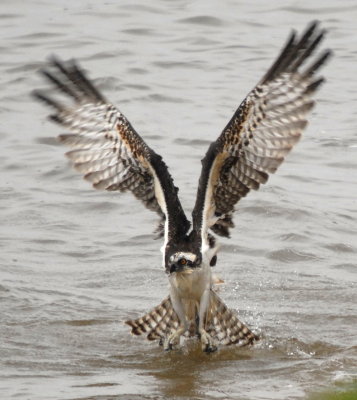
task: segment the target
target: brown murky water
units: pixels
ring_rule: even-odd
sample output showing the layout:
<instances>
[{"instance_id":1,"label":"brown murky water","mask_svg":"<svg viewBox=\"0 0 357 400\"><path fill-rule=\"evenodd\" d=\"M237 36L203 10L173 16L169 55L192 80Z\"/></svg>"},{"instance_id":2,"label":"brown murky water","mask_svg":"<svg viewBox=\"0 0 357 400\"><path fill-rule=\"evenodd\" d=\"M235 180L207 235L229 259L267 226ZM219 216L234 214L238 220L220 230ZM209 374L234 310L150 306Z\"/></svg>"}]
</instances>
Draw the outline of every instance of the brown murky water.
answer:
<instances>
[{"instance_id":1,"label":"brown murky water","mask_svg":"<svg viewBox=\"0 0 357 400\"><path fill-rule=\"evenodd\" d=\"M357 189L357 78L357 4L353 1L273 1L269 2L211 1L96 1L2 0L0 7L1 36L0 169L0 399L242 399L246 400L301 399L319 388L353 380L357 373L356 209ZM78 58L104 92L119 107L152 147L165 158L179 188L183 205L189 213L193 206L201 159L211 141L215 139L247 92L254 86L277 53L292 26L299 29L317 17L330 32L324 45L334 49L335 57L324 71L328 81L318 95L319 101L303 139L268 185L240 202L232 240L224 240L216 271L226 282L220 293L230 306L238 309L241 318L264 336L261 342L252 349L225 348L212 355L202 354L195 342L188 342L178 351L165 353L154 344L130 336L122 321L139 315L159 303L167 293L167 280L161 269L160 242L151 240L157 220L129 195L96 192L66 165L62 149L52 140L61 130L45 121L46 110L30 98L30 91L43 85L36 72L49 54Z\"/></svg>"}]
</instances>

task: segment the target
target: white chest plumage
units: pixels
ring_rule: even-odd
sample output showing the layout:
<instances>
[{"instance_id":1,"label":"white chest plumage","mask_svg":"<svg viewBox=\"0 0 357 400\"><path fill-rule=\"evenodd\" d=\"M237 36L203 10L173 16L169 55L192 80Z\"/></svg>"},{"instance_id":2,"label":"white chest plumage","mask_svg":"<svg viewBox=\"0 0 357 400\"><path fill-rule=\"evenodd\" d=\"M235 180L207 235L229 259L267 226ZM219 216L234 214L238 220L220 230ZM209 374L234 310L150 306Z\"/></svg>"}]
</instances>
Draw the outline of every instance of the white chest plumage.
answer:
<instances>
[{"instance_id":1,"label":"white chest plumage","mask_svg":"<svg viewBox=\"0 0 357 400\"><path fill-rule=\"evenodd\" d=\"M211 267L206 263L200 265L200 267L191 269L192 268L188 268L180 272L175 273L170 276L169 279L172 290L174 290L181 299L200 301L201 296L206 288L211 286Z\"/></svg>"}]
</instances>

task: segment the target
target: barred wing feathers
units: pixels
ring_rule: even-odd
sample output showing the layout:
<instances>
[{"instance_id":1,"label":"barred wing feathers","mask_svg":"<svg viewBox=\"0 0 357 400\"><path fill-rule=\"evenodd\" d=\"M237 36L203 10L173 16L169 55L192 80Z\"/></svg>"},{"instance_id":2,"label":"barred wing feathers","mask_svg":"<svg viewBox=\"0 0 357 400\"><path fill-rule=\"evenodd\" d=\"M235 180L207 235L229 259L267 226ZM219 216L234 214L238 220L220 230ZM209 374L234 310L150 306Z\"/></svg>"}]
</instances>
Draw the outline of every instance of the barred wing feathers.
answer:
<instances>
[{"instance_id":1,"label":"barred wing feathers","mask_svg":"<svg viewBox=\"0 0 357 400\"><path fill-rule=\"evenodd\" d=\"M129 122L119 110L109 103L105 99L73 61L64 63L54 58L51 63L51 68L42 72L53 85L68 98L73 100L73 105L66 105L52 98L40 91L33 93L37 98L55 109L55 113L50 118L68 129L71 133L60 135L59 140L64 144L72 148L66 155L80 173L84 174L84 178L92 183L95 188L121 192L130 191L149 209L158 213L162 219L160 234L163 234L164 221L167 221L168 236L183 235L189 228L189 224L183 211L177 195L177 190L164 162L143 140L136 132Z\"/></svg>"},{"instance_id":2,"label":"barred wing feathers","mask_svg":"<svg viewBox=\"0 0 357 400\"><path fill-rule=\"evenodd\" d=\"M222 236L229 236L229 228L233 227L232 216L235 204L252 189L256 190L268 180L269 174L275 172L286 156L299 139L307 123L306 116L314 106L313 95L324 79L316 76L316 72L329 57L331 52L327 50L315 59L310 66L301 69L301 65L309 58L323 38L325 32L318 30L318 24L314 21L299 38L293 32L278 58L257 86L249 93L219 137L216 142L212 143L202 162L202 169L193 216L193 229L198 233L202 243L207 243L208 228Z\"/></svg>"}]
</instances>

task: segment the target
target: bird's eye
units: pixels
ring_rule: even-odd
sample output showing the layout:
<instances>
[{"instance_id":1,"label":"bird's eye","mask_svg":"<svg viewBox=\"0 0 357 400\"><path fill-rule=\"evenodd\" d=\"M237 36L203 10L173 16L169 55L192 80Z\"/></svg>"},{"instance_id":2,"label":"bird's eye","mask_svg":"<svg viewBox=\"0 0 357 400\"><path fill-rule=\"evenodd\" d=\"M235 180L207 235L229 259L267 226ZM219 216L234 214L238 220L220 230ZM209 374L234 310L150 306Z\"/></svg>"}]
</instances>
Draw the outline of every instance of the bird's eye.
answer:
<instances>
[{"instance_id":1,"label":"bird's eye","mask_svg":"<svg viewBox=\"0 0 357 400\"><path fill-rule=\"evenodd\" d=\"M187 261L185 258L182 258L180 261L181 265L186 265Z\"/></svg>"}]
</instances>

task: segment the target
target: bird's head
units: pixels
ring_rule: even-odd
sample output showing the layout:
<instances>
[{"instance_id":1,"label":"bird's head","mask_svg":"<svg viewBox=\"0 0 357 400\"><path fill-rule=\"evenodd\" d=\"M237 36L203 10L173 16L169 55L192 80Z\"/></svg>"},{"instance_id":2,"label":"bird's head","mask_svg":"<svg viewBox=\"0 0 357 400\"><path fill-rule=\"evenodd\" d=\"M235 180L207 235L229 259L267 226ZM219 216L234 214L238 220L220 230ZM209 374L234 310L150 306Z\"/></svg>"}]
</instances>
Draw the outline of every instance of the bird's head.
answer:
<instances>
[{"instance_id":1,"label":"bird's head","mask_svg":"<svg viewBox=\"0 0 357 400\"><path fill-rule=\"evenodd\" d=\"M169 256L166 262L166 271L169 275L175 272L179 272L191 270L200 266L201 264L201 258L195 254L190 252L175 252Z\"/></svg>"}]
</instances>

